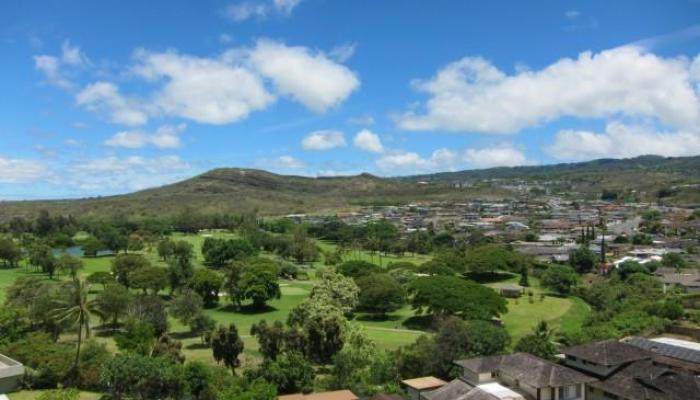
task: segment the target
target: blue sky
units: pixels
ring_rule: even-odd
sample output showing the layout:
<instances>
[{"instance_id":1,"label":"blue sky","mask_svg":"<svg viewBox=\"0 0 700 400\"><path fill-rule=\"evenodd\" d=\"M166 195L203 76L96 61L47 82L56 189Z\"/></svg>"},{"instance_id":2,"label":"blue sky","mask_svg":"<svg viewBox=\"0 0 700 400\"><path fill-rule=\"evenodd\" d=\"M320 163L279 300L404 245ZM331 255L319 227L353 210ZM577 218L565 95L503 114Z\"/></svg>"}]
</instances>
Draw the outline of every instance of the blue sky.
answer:
<instances>
[{"instance_id":1,"label":"blue sky","mask_svg":"<svg viewBox=\"0 0 700 400\"><path fill-rule=\"evenodd\" d=\"M246 167L311 176L356 174L364 171L384 176L526 164L543 164L645 154L676 156L700 154L700 1L484 1L268 0L184 2L186 1L8 1L0 3L0 91L0 199L62 198L122 193L172 182L217 167Z\"/></svg>"}]
</instances>

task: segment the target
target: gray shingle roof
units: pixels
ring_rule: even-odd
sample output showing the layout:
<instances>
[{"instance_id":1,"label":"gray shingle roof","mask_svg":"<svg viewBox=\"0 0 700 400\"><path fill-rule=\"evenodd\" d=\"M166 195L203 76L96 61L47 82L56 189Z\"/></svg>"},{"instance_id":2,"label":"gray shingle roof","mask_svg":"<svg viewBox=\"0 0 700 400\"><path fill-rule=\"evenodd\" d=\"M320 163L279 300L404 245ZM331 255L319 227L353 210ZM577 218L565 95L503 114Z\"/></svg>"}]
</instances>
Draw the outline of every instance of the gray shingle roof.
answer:
<instances>
[{"instance_id":1,"label":"gray shingle roof","mask_svg":"<svg viewBox=\"0 0 700 400\"><path fill-rule=\"evenodd\" d=\"M651 354L647 351L638 347L613 340L591 343L572 347L567 349L563 354L606 366L614 366L634 361L650 358Z\"/></svg>"},{"instance_id":2,"label":"gray shingle roof","mask_svg":"<svg viewBox=\"0 0 700 400\"><path fill-rule=\"evenodd\" d=\"M700 351L695 350L688 348L650 340L640 337L635 337L627 341L630 345L653 352L664 356L676 358L681 360L700 364Z\"/></svg>"},{"instance_id":3,"label":"gray shingle roof","mask_svg":"<svg viewBox=\"0 0 700 400\"><path fill-rule=\"evenodd\" d=\"M491 356L471 358L472 359L457 360L453 362L456 365L464 368L476 373L493 372L500 366L502 359L507 356L499 355L496 356Z\"/></svg>"},{"instance_id":4,"label":"gray shingle roof","mask_svg":"<svg viewBox=\"0 0 700 400\"><path fill-rule=\"evenodd\" d=\"M574 370L539 358L527 353L514 353L514 354L504 357L498 370L502 373L536 388L554 387L558 387L594 381L597 379Z\"/></svg>"},{"instance_id":5,"label":"gray shingle roof","mask_svg":"<svg viewBox=\"0 0 700 400\"><path fill-rule=\"evenodd\" d=\"M460 379L454 379L447 384L437 389L422 393L421 398L428 400L454 400L467 393L474 387Z\"/></svg>"},{"instance_id":6,"label":"gray shingle roof","mask_svg":"<svg viewBox=\"0 0 700 400\"><path fill-rule=\"evenodd\" d=\"M625 398L639 400L700 400L700 380L690 373L685 371L677 371L655 364L650 360L641 360L628 365L618 372L603 380L589 384L593 387L598 388Z\"/></svg>"}]
</instances>

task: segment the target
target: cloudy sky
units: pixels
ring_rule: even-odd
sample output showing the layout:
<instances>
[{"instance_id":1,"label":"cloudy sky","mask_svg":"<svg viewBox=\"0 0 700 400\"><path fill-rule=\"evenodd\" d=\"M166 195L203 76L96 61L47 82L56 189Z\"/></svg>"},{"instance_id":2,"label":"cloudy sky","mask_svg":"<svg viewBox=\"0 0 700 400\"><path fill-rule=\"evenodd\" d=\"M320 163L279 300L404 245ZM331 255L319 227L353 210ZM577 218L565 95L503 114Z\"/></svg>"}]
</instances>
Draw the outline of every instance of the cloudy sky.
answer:
<instances>
[{"instance_id":1,"label":"cloudy sky","mask_svg":"<svg viewBox=\"0 0 700 400\"><path fill-rule=\"evenodd\" d=\"M60 1L0 1L0 199L62 198L122 193L171 182L217 167L246 167L311 176L343 175L364 172L389 176L438 171L563 162L654 154L675 156L700 155L700 0L638 1L382 1L378 0Z\"/></svg>"}]
</instances>

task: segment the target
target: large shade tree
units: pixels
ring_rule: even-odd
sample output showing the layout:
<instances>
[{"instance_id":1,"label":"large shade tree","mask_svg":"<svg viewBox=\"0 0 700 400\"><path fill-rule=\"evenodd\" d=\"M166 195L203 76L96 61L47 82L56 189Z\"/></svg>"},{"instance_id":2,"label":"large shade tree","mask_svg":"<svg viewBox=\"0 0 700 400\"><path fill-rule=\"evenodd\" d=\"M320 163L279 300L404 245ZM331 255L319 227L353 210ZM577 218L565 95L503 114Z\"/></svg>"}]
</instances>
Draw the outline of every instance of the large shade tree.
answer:
<instances>
[{"instance_id":1,"label":"large shade tree","mask_svg":"<svg viewBox=\"0 0 700 400\"><path fill-rule=\"evenodd\" d=\"M411 283L409 291L413 294L412 305L419 312L427 312L437 316L456 315L466 319L478 320L476 319L487 320L499 316L507 311L506 302L504 298L491 289L483 285L457 277L445 276L431 276L417 279Z\"/></svg>"}]
</instances>

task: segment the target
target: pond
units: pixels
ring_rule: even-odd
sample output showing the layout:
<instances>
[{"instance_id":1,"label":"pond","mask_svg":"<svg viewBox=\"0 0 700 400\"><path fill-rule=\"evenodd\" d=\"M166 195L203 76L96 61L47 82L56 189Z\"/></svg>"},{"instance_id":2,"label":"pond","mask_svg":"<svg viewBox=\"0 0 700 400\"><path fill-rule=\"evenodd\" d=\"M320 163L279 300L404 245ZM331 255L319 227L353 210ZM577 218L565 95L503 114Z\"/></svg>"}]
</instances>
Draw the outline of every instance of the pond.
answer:
<instances>
[{"instance_id":1,"label":"pond","mask_svg":"<svg viewBox=\"0 0 700 400\"><path fill-rule=\"evenodd\" d=\"M66 253L72 256L77 257L84 257L84 252L81 246L74 246L66 248L54 248L52 253L56 256ZM97 252L97 257L110 256L114 255L114 252L110 250L101 250Z\"/></svg>"}]
</instances>

